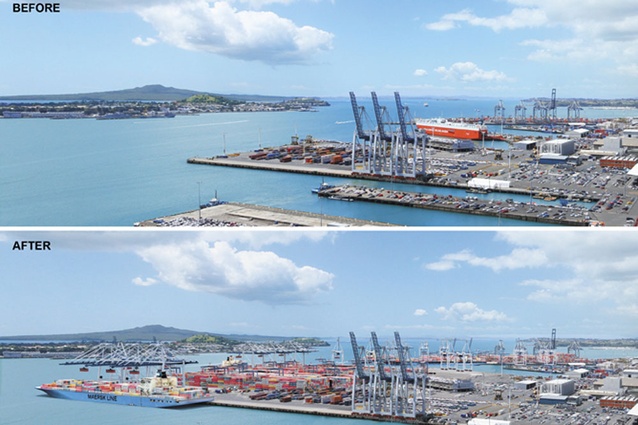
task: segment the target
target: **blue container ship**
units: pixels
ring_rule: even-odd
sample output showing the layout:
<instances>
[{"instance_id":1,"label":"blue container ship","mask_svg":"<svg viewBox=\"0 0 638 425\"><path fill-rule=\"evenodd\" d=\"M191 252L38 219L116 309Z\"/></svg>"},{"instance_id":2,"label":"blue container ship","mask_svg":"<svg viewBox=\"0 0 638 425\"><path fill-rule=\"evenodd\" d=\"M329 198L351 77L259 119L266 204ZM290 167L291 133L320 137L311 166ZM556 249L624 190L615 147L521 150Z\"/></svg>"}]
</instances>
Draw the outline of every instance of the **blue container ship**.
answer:
<instances>
[{"instance_id":1,"label":"blue container ship","mask_svg":"<svg viewBox=\"0 0 638 425\"><path fill-rule=\"evenodd\" d=\"M99 381L68 379L60 379L54 382L41 385L35 388L52 397L72 400L89 401L133 406L166 408L184 406L210 402L214 400L214 396L200 387L178 385L177 377L159 373L156 377L143 378L138 382Z\"/></svg>"},{"instance_id":2,"label":"blue container ship","mask_svg":"<svg viewBox=\"0 0 638 425\"><path fill-rule=\"evenodd\" d=\"M103 343L89 349L72 360L61 364L68 365L82 365L79 372L88 372L90 367L98 367L99 380L59 379L54 382L40 385L35 388L52 397L65 399L136 406L167 408L206 403L214 400L214 396L206 389L199 387L182 385L183 376L176 372L188 363L198 363L174 358L165 344L155 344L121 343L115 344ZM107 367L106 373L112 375L119 369L119 380L103 380L101 373L103 365ZM146 367L147 373L140 380L140 367ZM153 368L157 368L157 372L153 377L149 372Z\"/></svg>"}]
</instances>

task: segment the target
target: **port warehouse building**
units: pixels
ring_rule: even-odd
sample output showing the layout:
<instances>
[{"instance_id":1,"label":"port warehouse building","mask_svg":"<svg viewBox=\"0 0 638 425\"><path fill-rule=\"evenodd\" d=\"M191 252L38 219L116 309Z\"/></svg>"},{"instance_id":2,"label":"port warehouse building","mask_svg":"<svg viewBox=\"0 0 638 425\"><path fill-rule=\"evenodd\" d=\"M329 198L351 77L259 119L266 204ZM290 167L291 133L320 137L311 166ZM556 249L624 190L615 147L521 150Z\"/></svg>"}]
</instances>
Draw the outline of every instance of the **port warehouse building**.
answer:
<instances>
[{"instance_id":1,"label":"port warehouse building","mask_svg":"<svg viewBox=\"0 0 638 425\"><path fill-rule=\"evenodd\" d=\"M575 381L571 379L554 379L541 384L539 400L539 404L553 405L554 404L581 404L580 396L572 396L576 392Z\"/></svg>"},{"instance_id":2,"label":"port warehouse building","mask_svg":"<svg viewBox=\"0 0 638 425\"><path fill-rule=\"evenodd\" d=\"M596 156L600 158L600 166L611 168L624 168L631 169L638 164L638 155L632 154L624 154L625 151L631 148L638 149L638 133L632 142L628 143L623 142L621 138L617 137L609 137L600 142L594 144L598 149L580 151L583 155ZM571 139L555 139L553 140L540 142L539 152L540 156L539 162L542 164L559 164L571 161L576 153L575 141ZM528 140L522 140L513 144L513 149L520 150L532 150L539 146L539 142L535 140L530 139Z\"/></svg>"}]
</instances>

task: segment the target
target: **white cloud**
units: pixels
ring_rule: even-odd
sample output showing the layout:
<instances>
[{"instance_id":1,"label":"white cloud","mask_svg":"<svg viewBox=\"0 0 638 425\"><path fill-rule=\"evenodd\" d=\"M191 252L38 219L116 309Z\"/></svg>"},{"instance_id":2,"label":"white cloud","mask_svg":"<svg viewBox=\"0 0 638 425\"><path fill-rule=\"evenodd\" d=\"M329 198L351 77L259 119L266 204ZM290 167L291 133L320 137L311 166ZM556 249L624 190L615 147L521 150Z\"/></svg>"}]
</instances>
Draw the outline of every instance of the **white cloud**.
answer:
<instances>
[{"instance_id":1,"label":"white cloud","mask_svg":"<svg viewBox=\"0 0 638 425\"><path fill-rule=\"evenodd\" d=\"M448 320L466 322L473 322L482 321L487 322L508 320L507 314L493 310L487 311L480 308L474 303L470 302L458 302L453 304L448 308L442 306L435 309L436 312L440 314L443 320Z\"/></svg>"},{"instance_id":2,"label":"white cloud","mask_svg":"<svg viewBox=\"0 0 638 425\"><path fill-rule=\"evenodd\" d=\"M157 36L152 38L185 50L211 53L234 59L249 61L257 61L272 65L289 64L313 64L320 62L319 55L332 49L334 34L308 25L299 26L290 20L263 9L273 4L291 4L296 0L222 0L218 1L198 0L93 0L89 2L82 0L62 0L62 8L85 10L102 10L135 13L151 25L158 32ZM133 41L137 44L143 40L139 37Z\"/></svg>"},{"instance_id":3,"label":"white cloud","mask_svg":"<svg viewBox=\"0 0 638 425\"><path fill-rule=\"evenodd\" d=\"M243 4L247 4L251 7L257 9L259 9L272 4L290 4L296 1L297 0L239 0L239 2Z\"/></svg>"},{"instance_id":4,"label":"white cloud","mask_svg":"<svg viewBox=\"0 0 638 425\"><path fill-rule=\"evenodd\" d=\"M132 280L133 284L137 285L138 286L151 286L156 284L159 282L155 279L151 278L144 279L140 277L137 277Z\"/></svg>"},{"instance_id":5,"label":"white cloud","mask_svg":"<svg viewBox=\"0 0 638 425\"><path fill-rule=\"evenodd\" d=\"M498 32L504 29L534 28L545 25L548 21L546 14L543 10L536 8L514 8L510 14L497 16L492 18L485 18L477 16L469 9L465 9L459 12L444 15L439 21L424 25L425 29L440 31L445 31L454 29L460 26L461 23L466 23L475 26L481 26L486 27Z\"/></svg>"},{"instance_id":6,"label":"white cloud","mask_svg":"<svg viewBox=\"0 0 638 425\"><path fill-rule=\"evenodd\" d=\"M416 69L413 74L415 76L420 77L428 75L428 74L427 70L423 69Z\"/></svg>"},{"instance_id":7,"label":"white cloud","mask_svg":"<svg viewBox=\"0 0 638 425\"><path fill-rule=\"evenodd\" d=\"M453 80L466 82L487 81L504 81L509 79L504 73L494 70L487 71L480 68L472 62L458 62L453 64L448 68L441 66L435 69L435 71L443 75L443 78L447 80Z\"/></svg>"},{"instance_id":8,"label":"white cloud","mask_svg":"<svg viewBox=\"0 0 638 425\"><path fill-rule=\"evenodd\" d=\"M472 266L479 266L489 268L496 272L503 270L512 270L516 269L537 267L547 263L546 254L541 249L519 248L515 248L509 254L492 257L479 256L475 254L470 250L463 250L458 252L443 255L440 261L426 264L424 268L435 271L445 271L454 269L460 267L461 264L466 263Z\"/></svg>"},{"instance_id":9,"label":"white cloud","mask_svg":"<svg viewBox=\"0 0 638 425\"><path fill-rule=\"evenodd\" d=\"M424 265L424 268L428 270L439 271L446 271L454 269L458 267L458 265L453 261L445 260L444 260L436 262L428 263Z\"/></svg>"},{"instance_id":10,"label":"white cloud","mask_svg":"<svg viewBox=\"0 0 638 425\"><path fill-rule=\"evenodd\" d=\"M145 261L151 264L157 272L158 279L167 284L191 291L207 292L231 298L263 302L269 304L304 304L317 295L331 290L334 276L330 273L310 266L298 266L288 259L281 257L270 251L255 251L234 249L228 242L217 242L210 246L206 241L196 241L176 244L156 245L146 248L138 249L137 253Z\"/></svg>"},{"instance_id":11,"label":"white cloud","mask_svg":"<svg viewBox=\"0 0 638 425\"><path fill-rule=\"evenodd\" d=\"M138 36L133 39L132 42L137 45L145 47L150 46L157 43L157 40L153 38L149 37L148 37L144 39Z\"/></svg>"},{"instance_id":12,"label":"white cloud","mask_svg":"<svg viewBox=\"0 0 638 425\"><path fill-rule=\"evenodd\" d=\"M536 48L528 54L528 59L538 61L555 61L561 59L589 61L593 59L604 60L611 59L619 64L620 70L633 64L632 60L638 53L638 11L633 0L611 0L602 2L598 0L565 0L557 1L535 0L507 0L512 9L508 13L490 17L479 16L469 9L443 15L438 21L424 25L425 29L436 31L449 31L466 25L488 28L496 32L529 28L556 28L566 30L566 35L560 38L539 40L535 39L526 40L520 45Z\"/></svg>"},{"instance_id":13,"label":"white cloud","mask_svg":"<svg viewBox=\"0 0 638 425\"><path fill-rule=\"evenodd\" d=\"M204 0L193 0L187 2L157 5L138 9L137 13L158 31L158 38L164 42L185 50L213 53L230 58L274 64L305 64L317 62L317 55L332 48L333 34L311 26L297 26L290 20L268 11L238 10L226 1L220 1L210 4Z\"/></svg>"},{"instance_id":14,"label":"white cloud","mask_svg":"<svg viewBox=\"0 0 638 425\"><path fill-rule=\"evenodd\" d=\"M414 313L415 316L424 316L428 314L426 310L424 309L416 309Z\"/></svg>"},{"instance_id":15,"label":"white cloud","mask_svg":"<svg viewBox=\"0 0 638 425\"><path fill-rule=\"evenodd\" d=\"M499 255L480 255L468 249L442 255L440 259L424 266L428 270L445 271L467 266L488 268L495 272L520 270L525 268L536 269L542 272L552 269L552 273L561 276L554 279L526 279L518 281L518 287L530 289L523 297L531 302L559 304L564 303L584 305L605 303L608 309L617 313L624 312L628 315L638 312L634 306L638 304L638 251L633 249L638 241L638 233L622 231L596 232L578 232L568 229L564 231L540 232L505 231L497 233L497 238L509 252ZM454 310L441 308L436 311L443 314L451 315Z\"/></svg>"}]
</instances>

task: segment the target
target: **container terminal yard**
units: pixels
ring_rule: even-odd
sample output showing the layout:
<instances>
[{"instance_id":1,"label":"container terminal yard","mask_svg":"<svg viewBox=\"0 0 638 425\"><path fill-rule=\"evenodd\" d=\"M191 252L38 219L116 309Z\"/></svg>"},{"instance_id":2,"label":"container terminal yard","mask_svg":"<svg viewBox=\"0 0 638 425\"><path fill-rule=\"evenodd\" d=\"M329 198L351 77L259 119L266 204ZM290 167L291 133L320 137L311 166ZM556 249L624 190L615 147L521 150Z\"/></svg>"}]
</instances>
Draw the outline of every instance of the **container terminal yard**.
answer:
<instances>
[{"instance_id":1,"label":"container terminal yard","mask_svg":"<svg viewBox=\"0 0 638 425\"><path fill-rule=\"evenodd\" d=\"M117 388L120 382L129 385L139 379L144 366L171 365L161 367L177 379L179 387L198 388L215 397L206 405L256 409L388 422L427 424L625 424L638 423L638 359L597 360L581 358L577 341L571 344L566 353L557 351L554 329L550 339L537 340L531 353L519 339L511 355L506 353L501 340L491 352L474 353L471 340L441 340L438 350L430 353L427 342L420 345L417 353L402 342L399 332L395 332L391 342L381 344L375 332L371 332L367 346L360 345L355 334L350 331L349 361L338 338L329 358L307 362L306 358L313 349L296 343L244 343L236 346L220 364L202 365L199 371L185 371L185 365L197 362L180 360L170 353L170 361L151 359L147 353L168 351L157 344L119 343L103 343L62 364L80 366L81 374L97 367L102 388ZM479 369L488 364L501 372L486 372ZM517 374L508 373L507 368L518 369ZM102 368L106 368L107 379L103 381Z\"/></svg>"},{"instance_id":2,"label":"container terminal yard","mask_svg":"<svg viewBox=\"0 0 638 425\"><path fill-rule=\"evenodd\" d=\"M330 187L315 192L329 199L389 203L397 205L469 214L487 215L559 225L578 226L638 226L636 203L638 196L638 128L627 127L603 139L600 124L586 126L577 121L560 127L561 138L525 138L490 134L484 125L458 120L413 120L401 102L400 94L394 93L399 120L391 120L372 92L377 126L367 125L365 108L358 106L355 95L351 92L351 101L356 123L352 143L303 139L293 136L289 144L248 152L189 158L188 163L273 171L362 180L362 186ZM435 188L458 189L458 195L439 196L435 194L424 196L418 193L366 188L364 180L423 185ZM494 200L488 195L493 192L511 194L514 199ZM446 131L455 137L440 137ZM286 212L293 217L298 212Z\"/></svg>"}]
</instances>

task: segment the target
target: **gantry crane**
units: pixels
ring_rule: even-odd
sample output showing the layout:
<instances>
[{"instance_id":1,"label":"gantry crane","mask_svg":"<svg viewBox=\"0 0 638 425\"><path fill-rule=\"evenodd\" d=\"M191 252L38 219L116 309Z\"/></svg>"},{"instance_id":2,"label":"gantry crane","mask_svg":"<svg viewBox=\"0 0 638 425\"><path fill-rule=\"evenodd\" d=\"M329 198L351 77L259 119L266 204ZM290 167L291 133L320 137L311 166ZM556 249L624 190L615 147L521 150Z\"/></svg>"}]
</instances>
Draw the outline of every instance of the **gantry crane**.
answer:
<instances>
[{"instance_id":1,"label":"gantry crane","mask_svg":"<svg viewBox=\"0 0 638 425\"><path fill-rule=\"evenodd\" d=\"M352 171L378 175L415 178L426 174L425 153L428 136L415 131L413 120L409 113L409 109L402 104L399 93L395 91L395 100L398 116L398 123L392 120L385 106L380 105L376 92L371 92L374 113L377 125L371 126L367 131L364 127L364 120L367 116L363 107L358 105L355 94L350 91L350 98L355 120L356 129L353 139L353 154Z\"/></svg>"}]
</instances>

